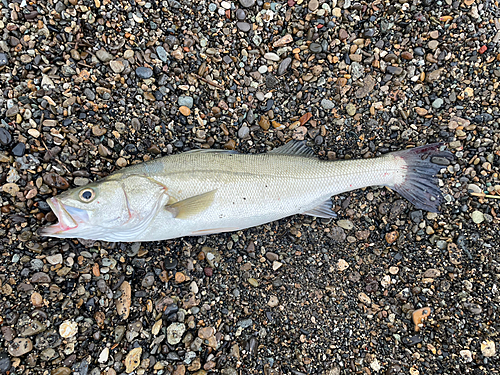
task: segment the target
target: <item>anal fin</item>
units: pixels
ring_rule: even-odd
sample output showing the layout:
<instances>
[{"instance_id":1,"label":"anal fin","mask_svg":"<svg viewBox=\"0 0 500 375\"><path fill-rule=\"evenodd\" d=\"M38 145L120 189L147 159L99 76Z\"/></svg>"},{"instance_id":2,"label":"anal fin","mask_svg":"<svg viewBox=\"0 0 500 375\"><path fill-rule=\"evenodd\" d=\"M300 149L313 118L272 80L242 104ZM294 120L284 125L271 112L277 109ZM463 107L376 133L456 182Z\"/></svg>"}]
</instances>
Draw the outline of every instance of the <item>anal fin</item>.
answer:
<instances>
[{"instance_id":1,"label":"anal fin","mask_svg":"<svg viewBox=\"0 0 500 375\"><path fill-rule=\"evenodd\" d=\"M195 196L170 204L165 207L166 210L172 213L175 218L180 219L186 219L202 212L210 207L214 201L216 190L212 190L212 191ZM173 202L169 199L169 203Z\"/></svg>"},{"instance_id":2,"label":"anal fin","mask_svg":"<svg viewBox=\"0 0 500 375\"><path fill-rule=\"evenodd\" d=\"M328 200L322 203L316 207L306 212L304 212L301 214L322 218L336 218L337 214L332 210L333 206L331 199L328 199Z\"/></svg>"}]
</instances>

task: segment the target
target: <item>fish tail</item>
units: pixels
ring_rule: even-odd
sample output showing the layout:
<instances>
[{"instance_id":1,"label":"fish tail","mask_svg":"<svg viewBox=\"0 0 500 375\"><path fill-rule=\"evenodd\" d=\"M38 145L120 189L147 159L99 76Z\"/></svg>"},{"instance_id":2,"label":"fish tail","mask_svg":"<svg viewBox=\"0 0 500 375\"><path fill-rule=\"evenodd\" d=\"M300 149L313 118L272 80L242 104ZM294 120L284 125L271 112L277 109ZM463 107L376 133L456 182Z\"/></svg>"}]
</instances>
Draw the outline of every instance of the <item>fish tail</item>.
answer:
<instances>
[{"instance_id":1,"label":"fish tail","mask_svg":"<svg viewBox=\"0 0 500 375\"><path fill-rule=\"evenodd\" d=\"M391 153L398 167L392 184L387 186L396 191L412 203L416 208L426 210L432 212L439 212L439 207L443 201L443 195L438 185L438 180L435 176L441 169L446 167L454 158L453 153L442 149L445 143L435 143L428 145Z\"/></svg>"}]
</instances>

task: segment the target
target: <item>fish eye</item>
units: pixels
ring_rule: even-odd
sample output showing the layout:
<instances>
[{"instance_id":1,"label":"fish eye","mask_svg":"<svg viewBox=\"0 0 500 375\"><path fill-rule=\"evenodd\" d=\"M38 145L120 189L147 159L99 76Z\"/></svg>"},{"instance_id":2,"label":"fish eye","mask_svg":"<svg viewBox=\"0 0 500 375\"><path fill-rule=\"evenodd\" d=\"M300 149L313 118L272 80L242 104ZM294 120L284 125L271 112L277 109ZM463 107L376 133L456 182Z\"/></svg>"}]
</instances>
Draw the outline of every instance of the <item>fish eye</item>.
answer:
<instances>
[{"instance_id":1,"label":"fish eye","mask_svg":"<svg viewBox=\"0 0 500 375\"><path fill-rule=\"evenodd\" d=\"M81 190L79 194L79 198L84 202L86 203L90 202L95 198L95 194L94 190L90 188L86 188L86 189Z\"/></svg>"}]
</instances>

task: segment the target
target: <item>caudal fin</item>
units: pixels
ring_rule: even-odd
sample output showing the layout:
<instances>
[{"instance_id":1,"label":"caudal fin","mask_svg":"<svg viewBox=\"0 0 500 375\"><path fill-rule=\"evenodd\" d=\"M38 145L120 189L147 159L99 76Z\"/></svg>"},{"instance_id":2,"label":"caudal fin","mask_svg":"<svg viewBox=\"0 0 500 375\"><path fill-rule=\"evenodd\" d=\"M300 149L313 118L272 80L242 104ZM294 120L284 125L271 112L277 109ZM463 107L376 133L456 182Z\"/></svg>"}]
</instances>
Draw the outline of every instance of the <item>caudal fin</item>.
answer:
<instances>
[{"instance_id":1,"label":"caudal fin","mask_svg":"<svg viewBox=\"0 0 500 375\"><path fill-rule=\"evenodd\" d=\"M445 150L441 150L445 143L436 143L396 152L390 154L402 159L401 181L396 182L391 188L395 190L418 208L432 212L438 212L443 199L442 193L438 186L438 182L435 176L440 170L448 165L454 159L454 155L450 152Z\"/></svg>"}]
</instances>

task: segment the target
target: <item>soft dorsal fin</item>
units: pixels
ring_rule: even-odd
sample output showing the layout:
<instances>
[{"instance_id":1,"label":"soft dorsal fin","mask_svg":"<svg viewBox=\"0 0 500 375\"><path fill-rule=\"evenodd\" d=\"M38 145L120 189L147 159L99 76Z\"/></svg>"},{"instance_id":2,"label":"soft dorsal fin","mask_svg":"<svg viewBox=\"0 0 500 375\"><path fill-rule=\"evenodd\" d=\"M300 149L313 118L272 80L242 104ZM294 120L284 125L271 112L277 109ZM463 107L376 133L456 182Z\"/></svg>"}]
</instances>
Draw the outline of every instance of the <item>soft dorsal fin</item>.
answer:
<instances>
[{"instance_id":1,"label":"soft dorsal fin","mask_svg":"<svg viewBox=\"0 0 500 375\"><path fill-rule=\"evenodd\" d=\"M202 212L211 206L214 200L215 196L217 190L213 190L206 193L188 198L174 203L171 203L175 200L170 199L165 209L173 214L174 217L178 219L186 219L192 216Z\"/></svg>"},{"instance_id":2,"label":"soft dorsal fin","mask_svg":"<svg viewBox=\"0 0 500 375\"><path fill-rule=\"evenodd\" d=\"M274 149L268 153L274 154L278 154L295 156L312 157L316 157L312 149L306 145L304 141L298 141L292 140L284 145Z\"/></svg>"},{"instance_id":3,"label":"soft dorsal fin","mask_svg":"<svg viewBox=\"0 0 500 375\"><path fill-rule=\"evenodd\" d=\"M337 214L332 210L333 206L331 199L328 199L328 200L322 203L316 207L306 212L301 213L304 215L312 216L322 218L333 218L337 217Z\"/></svg>"},{"instance_id":4,"label":"soft dorsal fin","mask_svg":"<svg viewBox=\"0 0 500 375\"><path fill-rule=\"evenodd\" d=\"M239 154L239 152L234 150L230 150L214 149L194 149L196 150L185 151L184 154L204 153L210 153L229 154Z\"/></svg>"}]
</instances>

